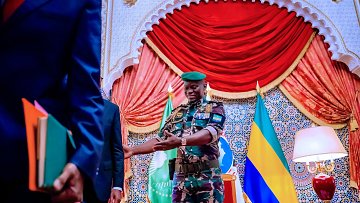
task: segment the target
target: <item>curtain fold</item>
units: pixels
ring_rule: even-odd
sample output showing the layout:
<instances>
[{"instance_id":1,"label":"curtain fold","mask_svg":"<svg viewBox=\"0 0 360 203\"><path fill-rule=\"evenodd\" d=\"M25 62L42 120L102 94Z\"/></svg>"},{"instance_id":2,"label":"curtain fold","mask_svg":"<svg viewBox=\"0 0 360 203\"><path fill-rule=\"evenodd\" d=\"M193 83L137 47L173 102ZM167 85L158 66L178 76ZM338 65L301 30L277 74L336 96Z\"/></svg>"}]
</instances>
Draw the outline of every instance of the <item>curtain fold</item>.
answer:
<instances>
[{"instance_id":1,"label":"curtain fold","mask_svg":"<svg viewBox=\"0 0 360 203\"><path fill-rule=\"evenodd\" d=\"M360 83L360 78L349 72L345 64L331 60L331 54L328 50L328 45L324 43L322 36L316 36L309 48L307 52L294 71L281 83L280 88L297 107L313 121L321 125L329 125L338 128L348 125L350 132L349 140L350 162L350 170L351 180L355 182L358 187L360 184L360 130L358 130L358 121L360 121L360 103L359 99Z\"/></svg>"},{"instance_id":2,"label":"curtain fold","mask_svg":"<svg viewBox=\"0 0 360 203\"><path fill-rule=\"evenodd\" d=\"M165 19L161 20L159 25L153 25L153 31L148 33L148 43L161 58L178 74L188 71L200 71L205 73L211 86L220 97L233 98L243 97L233 93L253 91L252 97L256 94L255 88L257 80L263 89L273 81L280 77L284 78L296 67L295 62L301 58L300 54L304 54L304 49L312 35L313 31L309 23L305 23L301 17L296 17L294 12L289 12L284 8L279 8L275 5L263 4L258 1L254 2L215 1L205 2L201 1L197 4L193 4L189 7L184 7L180 10L175 10L173 14L167 14ZM274 88L281 80L276 84L272 84Z\"/></svg>"},{"instance_id":3,"label":"curtain fold","mask_svg":"<svg viewBox=\"0 0 360 203\"><path fill-rule=\"evenodd\" d=\"M136 133L143 133L155 131L160 127L161 118L168 98L168 88L171 83L173 90L173 103L175 107L185 100L185 96L183 92L183 87L181 78L175 73L145 44L142 49L142 51L139 64L127 68L124 72L121 78L115 81L113 85L112 101L118 105L120 110L120 116L122 139L124 145L128 145L128 140L129 130ZM125 184L128 183L128 179L131 175L130 161L128 158L125 162Z\"/></svg>"},{"instance_id":4,"label":"curtain fold","mask_svg":"<svg viewBox=\"0 0 360 203\"><path fill-rule=\"evenodd\" d=\"M121 78L115 81L113 85L113 100L119 105L123 119L122 120L128 130L137 133L142 133L151 132L159 128L161 118L168 96L168 88L171 83L175 96L173 100L175 106L179 105L185 98L183 91L181 78L176 74L145 44L143 47L140 59L140 63L126 69Z\"/></svg>"}]
</instances>

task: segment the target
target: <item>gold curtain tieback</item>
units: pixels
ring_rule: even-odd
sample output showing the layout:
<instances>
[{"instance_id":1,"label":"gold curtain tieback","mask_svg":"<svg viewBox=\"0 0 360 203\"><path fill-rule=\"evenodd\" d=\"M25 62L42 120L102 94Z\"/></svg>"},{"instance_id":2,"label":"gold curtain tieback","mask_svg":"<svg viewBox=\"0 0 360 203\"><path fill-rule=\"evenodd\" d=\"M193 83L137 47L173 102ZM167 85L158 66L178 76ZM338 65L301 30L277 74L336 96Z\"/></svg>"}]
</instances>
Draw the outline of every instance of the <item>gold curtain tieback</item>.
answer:
<instances>
[{"instance_id":1,"label":"gold curtain tieback","mask_svg":"<svg viewBox=\"0 0 360 203\"><path fill-rule=\"evenodd\" d=\"M358 123L356 119L352 113L350 116L350 121L349 126L350 124L350 130L351 132L356 131L359 127Z\"/></svg>"}]
</instances>

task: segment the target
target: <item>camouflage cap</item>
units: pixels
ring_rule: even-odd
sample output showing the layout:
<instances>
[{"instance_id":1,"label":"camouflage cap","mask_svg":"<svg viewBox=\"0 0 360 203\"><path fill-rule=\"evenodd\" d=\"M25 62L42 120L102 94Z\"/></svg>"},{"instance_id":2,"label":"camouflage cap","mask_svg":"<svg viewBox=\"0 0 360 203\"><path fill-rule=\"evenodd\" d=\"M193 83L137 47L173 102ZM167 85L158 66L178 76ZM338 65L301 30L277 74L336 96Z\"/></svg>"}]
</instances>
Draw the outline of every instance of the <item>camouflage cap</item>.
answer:
<instances>
[{"instance_id":1,"label":"camouflage cap","mask_svg":"<svg viewBox=\"0 0 360 203\"><path fill-rule=\"evenodd\" d=\"M202 73L194 71L190 72L184 72L181 76L182 80L185 81L198 81L202 80L206 78L206 75Z\"/></svg>"}]
</instances>

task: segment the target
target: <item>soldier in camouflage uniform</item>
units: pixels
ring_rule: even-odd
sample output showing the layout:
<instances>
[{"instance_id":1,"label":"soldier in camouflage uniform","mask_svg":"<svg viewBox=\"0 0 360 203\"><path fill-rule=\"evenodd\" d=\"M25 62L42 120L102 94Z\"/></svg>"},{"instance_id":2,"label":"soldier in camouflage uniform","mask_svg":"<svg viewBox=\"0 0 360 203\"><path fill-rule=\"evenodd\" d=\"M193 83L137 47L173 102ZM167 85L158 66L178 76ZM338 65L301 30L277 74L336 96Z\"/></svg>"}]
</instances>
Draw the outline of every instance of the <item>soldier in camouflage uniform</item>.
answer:
<instances>
[{"instance_id":1,"label":"soldier in camouflage uniform","mask_svg":"<svg viewBox=\"0 0 360 203\"><path fill-rule=\"evenodd\" d=\"M188 104L182 105L174 109L172 113L168 118L164 126L159 133L159 138L153 139L141 145L131 148L124 146L125 158L131 157L131 155L148 153L159 150L166 150L178 148L177 157L175 161L175 177L173 181L174 185L172 197L172 202L177 203L189 202L200 203L223 203L223 183L218 158L220 154L218 146L219 136L222 131L225 119L225 114L222 103L218 102L208 101L204 100L206 84L204 80L206 76L198 72L187 72L182 75L185 88L185 94L189 101Z\"/></svg>"}]
</instances>

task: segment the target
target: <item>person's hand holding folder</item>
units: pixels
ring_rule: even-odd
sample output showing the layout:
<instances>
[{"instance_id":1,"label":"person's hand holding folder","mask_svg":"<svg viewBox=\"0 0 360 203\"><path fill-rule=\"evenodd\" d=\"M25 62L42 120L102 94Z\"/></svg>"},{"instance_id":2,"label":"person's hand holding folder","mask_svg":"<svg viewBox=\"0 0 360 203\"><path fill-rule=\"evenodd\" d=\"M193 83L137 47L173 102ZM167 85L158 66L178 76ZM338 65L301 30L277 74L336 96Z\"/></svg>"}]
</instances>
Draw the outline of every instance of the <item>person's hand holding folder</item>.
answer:
<instances>
[{"instance_id":1,"label":"person's hand holding folder","mask_svg":"<svg viewBox=\"0 0 360 203\"><path fill-rule=\"evenodd\" d=\"M68 146L75 148L75 144L70 131L58 122L52 115L47 113L35 100L35 105L34 105L25 99L23 99L28 149L29 165L29 190L36 191L50 192L52 195L52 202L75 202L83 200L83 192L84 180L79 170L76 165L72 163L68 163Z\"/></svg>"},{"instance_id":2,"label":"person's hand holding folder","mask_svg":"<svg viewBox=\"0 0 360 203\"><path fill-rule=\"evenodd\" d=\"M55 180L53 186L56 193L57 194L52 197L52 202L81 202L83 199L83 191L84 181L82 176L76 165L72 163L68 163L65 167L62 174Z\"/></svg>"}]
</instances>

